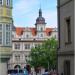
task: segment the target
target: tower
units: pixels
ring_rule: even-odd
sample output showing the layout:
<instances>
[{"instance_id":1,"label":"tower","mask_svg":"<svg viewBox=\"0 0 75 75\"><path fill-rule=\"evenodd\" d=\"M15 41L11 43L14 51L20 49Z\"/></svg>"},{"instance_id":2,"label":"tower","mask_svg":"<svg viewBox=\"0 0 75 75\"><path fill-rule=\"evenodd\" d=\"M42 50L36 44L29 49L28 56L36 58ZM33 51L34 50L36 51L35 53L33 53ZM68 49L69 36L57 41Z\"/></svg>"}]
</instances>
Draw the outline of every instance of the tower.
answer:
<instances>
[{"instance_id":1,"label":"tower","mask_svg":"<svg viewBox=\"0 0 75 75\"><path fill-rule=\"evenodd\" d=\"M7 75L7 64L9 57L10 59L11 51L11 39L12 25L12 21L13 23L12 18L12 0L0 0L0 69L1 73L0 71L1 75Z\"/></svg>"},{"instance_id":2,"label":"tower","mask_svg":"<svg viewBox=\"0 0 75 75\"><path fill-rule=\"evenodd\" d=\"M75 38L74 34L75 24L74 25L75 17L74 19L75 15L75 12L74 14L75 8L74 9L75 5L75 0L57 0L58 2L58 22L59 36L59 42L58 57L58 71L59 75L75 75L74 72L75 72L74 65L75 65L74 58L74 52L75 48L74 45Z\"/></svg>"},{"instance_id":3,"label":"tower","mask_svg":"<svg viewBox=\"0 0 75 75\"><path fill-rule=\"evenodd\" d=\"M40 7L39 11L39 15L36 20L35 27L36 25L37 35L39 37L43 37L44 35L45 27L46 25L45 20L42 16L42 11Z\"/></svg>"}]
</instances>

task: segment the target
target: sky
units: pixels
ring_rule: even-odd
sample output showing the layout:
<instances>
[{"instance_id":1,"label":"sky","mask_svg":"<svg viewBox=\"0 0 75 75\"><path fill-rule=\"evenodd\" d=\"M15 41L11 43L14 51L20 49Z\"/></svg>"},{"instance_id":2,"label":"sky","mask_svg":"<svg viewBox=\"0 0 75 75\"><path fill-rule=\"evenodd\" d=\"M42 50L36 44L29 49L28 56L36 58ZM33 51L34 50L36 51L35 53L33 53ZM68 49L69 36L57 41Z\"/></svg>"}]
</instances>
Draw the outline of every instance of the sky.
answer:
<instances>
[{"instance_id":1,"label":"sky","mask_svg":"<svg viewBox=\"0 0 75 75\"><path fill-rule=\"evenodd\" d=\"M34 27L35 26L36 18L38 17L38 13L41 6L42 12L42 14L45 19L45 20L47 24L46 26L49 27L57 27L57 2L56 1L58 0L13 0L13 15L14 25L20 27Z\"/></svg>"}]
</instances>

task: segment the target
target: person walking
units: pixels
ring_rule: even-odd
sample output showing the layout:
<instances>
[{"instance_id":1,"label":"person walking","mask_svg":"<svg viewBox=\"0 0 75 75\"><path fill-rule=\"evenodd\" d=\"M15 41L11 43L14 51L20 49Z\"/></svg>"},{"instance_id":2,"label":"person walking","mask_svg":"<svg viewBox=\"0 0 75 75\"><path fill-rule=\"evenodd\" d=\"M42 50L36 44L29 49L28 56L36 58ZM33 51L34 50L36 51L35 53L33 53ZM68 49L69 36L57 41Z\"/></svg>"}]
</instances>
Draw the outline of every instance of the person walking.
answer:
<instances>
[{"instance_id":1,"label":"person walking","mask_svg":"<svg viewBox=\"0 0 75 75\"><path fill-rule=\"evenodd\" d=\"M29 75L27 70L25 66L23 71L24 75Z\"/></svg>"}]
</instances>

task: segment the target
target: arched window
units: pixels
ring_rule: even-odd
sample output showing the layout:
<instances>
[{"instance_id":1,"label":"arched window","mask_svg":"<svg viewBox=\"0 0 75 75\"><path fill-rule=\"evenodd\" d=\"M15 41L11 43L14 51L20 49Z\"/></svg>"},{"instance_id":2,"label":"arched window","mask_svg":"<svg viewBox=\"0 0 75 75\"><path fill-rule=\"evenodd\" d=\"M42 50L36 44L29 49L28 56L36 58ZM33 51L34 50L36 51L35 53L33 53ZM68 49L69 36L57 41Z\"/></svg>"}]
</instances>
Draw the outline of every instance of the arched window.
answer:
<instances>
[{"instance_id":1,"label":"arched window","mask_svg":"<svg viewBox=\"0 0 75 75\"><path fill-rule=\"evenodd\" d=\"M20 65L16 65L15 64L14 69L19 68L20 70L21 66Z\"/></svg>"}]
</instances>

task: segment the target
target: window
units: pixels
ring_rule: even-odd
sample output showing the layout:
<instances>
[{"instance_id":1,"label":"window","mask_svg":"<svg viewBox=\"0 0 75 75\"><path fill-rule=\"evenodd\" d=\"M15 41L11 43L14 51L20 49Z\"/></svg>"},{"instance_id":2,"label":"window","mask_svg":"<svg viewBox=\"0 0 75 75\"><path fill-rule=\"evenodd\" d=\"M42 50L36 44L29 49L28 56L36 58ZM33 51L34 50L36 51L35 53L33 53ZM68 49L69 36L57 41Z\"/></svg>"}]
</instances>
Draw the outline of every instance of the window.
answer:
<instances>
[{"instance_id":1,"label":"window","mask_svg":"<svg viewBox=\"0 0 75 75\"><path fill-rule=\"evenodd\" d=\"M25 55L25 59L26 63L29 58L29 56L27 55Z\"/></svg>"},{"instance_id":2,"label":"window","mask_svg":"<svg viewBox=\"0 0 75 75\"><path fill-rule=\"evenodd\" d=\"M66 41L67 43L71 42L71 22L70 17L66 19Z\"/></svg>"},{"instance_id":3,"label":"window","mask_svg":"<svg viewBox=\"0 0 75 75\"><path fill-rule=\"evenodd\" d=\"M43 31L43 28L41 26L41 31Z\"/></svg>"},{"instance_id":4,"label":"window","mask_svg":"<svg viewBox=\"0 0 75 75\"><path fill-rule=\"evenodd\" d=\"M35 44L35 47L37 47L41 44Z\"/></svg>"},{"instance_id":5,"label":"window","mask_svg":"<svg viewBox=\"0 0 75 75\"><path fill-rule=\"evenodd\" d=\"M6 26L6 30L10 30L10 25L7 24Z\"/></svg>"},{"instance_id":6,"label":"window","mask_svg":"<svg viewBox=\"0 0 75 75\"><path fill-rule=\"evenodd\" d=\"M43 34L39 35L42 37L43 37Z\"/></svg>"},{"instance_id":7,"label":"window","mask_svg":"<svg viewBox=\"0 0 75 75\"><path fill-rule=\"evenodd\" d=\"M64 63L64 75L70 75L70 60L65 60Z\"/></svg>"},{"instance_id":8,"label":"window","mask_svg":"<svg viewBox=\"0 0 75 75\"><path fill-rule=\"evenodd\" d=\"M20 49L20 44L15 44L15 49Z\"/></svg>"},{"instance_id":9,"label":"window","mask_svg":"<svg viewBox=\"0 0 75 75\"><path fill-rule=\"evenodd\" d=\"M26 38L29 38L29 35L27 33Z\"/></svg>"},{"instance_id":10,"label":"window","mask_svg":"<svg viewBox=\"0 0 75 75\"><path fill-rule=\"evenodd\" d=\"M15 55L15 59L16 61L20 61L20 55Z\"/></svg>"},{"instance_id":11,"label":"window","mask_svg":"<svg viewBox=\"0 0 75 75\"><path fill-rule=\"evenodd\" d=\"M0 24L0 32L2 29L2 24Z\"/></svg>"},{"instance_id":12,"label":"window","mask_svg":"<svg viewBox=\"0 0 75 75\"><path fill-rule=\"evenodd\" d=\"M25 49L30 49L30 44L25 44Z\"/></svg>"},{"instance_id":13,"label":"window","mask_svg":"<svg viewBox=\"0 0 75 75\"><path fill-rule=\"evenodd\" d=\"M51 33L51 32L49 32L48 34L50 37Z\"/></svg>"},{"instance_id":14,"label":"window","mask_svg":"<svg viewBox=\"0 0 75 75\"><path fill-rule=\"evenodd\" d=\"M0 5L2 5L2 0L0 0Z\"/></svg>"},{"instance_id":15,"label":"window","mask_svg":"<svg viewBox=\"0 0 75 75\"><path fill-rule=\"evenodd\" d=\"M55 38L58 38L56 37L58 36L54 35Z\"/></svg>"},{"instance_id":16,"label":"window","mask_svg":"<svg viewBox=\"0 0 75 75\"><path fill-rule=\"evenodd\" d=\"M14 35L12 33L12 38L14 38Z\"/></svg>"},{"instance_id":17,"label":"window","mask_svg":"<svg viewBox=\"0 0 75 75\"><path fill-rule=\"evenodd\" d=\"M2 32L0 32L0 44L2 44Z\"/></svg>"},{"instance_id":18,"label":"window","mask_svg":"<svg viewBox=\"0 0 75 75\"><path fill-rule=\"evenodd\" d=\"M6 44L10 44L10 32L6 32Z\"/></svg>"},{"instance_id":19,"label":"window","mask_svg":"<svg viewBox=\"0 0 75 75\"><path fill-rule=\"evenodd\" d=\"M10 0L6 0L6 5L9 6L10 4Z\"/></svg>"}]
</instances>

